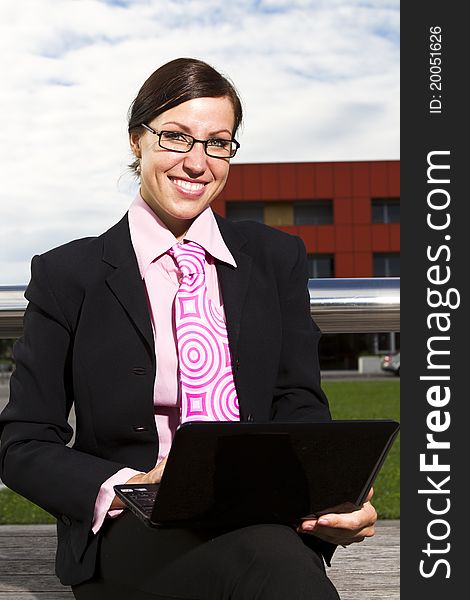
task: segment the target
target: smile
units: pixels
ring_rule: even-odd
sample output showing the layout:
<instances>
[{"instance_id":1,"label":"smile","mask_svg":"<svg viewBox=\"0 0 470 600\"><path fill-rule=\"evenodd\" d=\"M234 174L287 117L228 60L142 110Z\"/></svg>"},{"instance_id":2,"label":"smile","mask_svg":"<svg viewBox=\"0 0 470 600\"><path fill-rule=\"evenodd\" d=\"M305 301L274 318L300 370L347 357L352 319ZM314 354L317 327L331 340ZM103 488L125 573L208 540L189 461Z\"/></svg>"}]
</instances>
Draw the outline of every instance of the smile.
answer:
<instances>
[{"instance_id":1,"label":"smile","mask_svg":"<svg viewBox=\"0 0 470 600\"><path fill-rule=\"evenodd\" d=\"M205 186L205 184L200 182L193 182L185 180L173 178L170 178L173 184L189 192L197 192L202 190Z\"/></svg>"}]
</instances>

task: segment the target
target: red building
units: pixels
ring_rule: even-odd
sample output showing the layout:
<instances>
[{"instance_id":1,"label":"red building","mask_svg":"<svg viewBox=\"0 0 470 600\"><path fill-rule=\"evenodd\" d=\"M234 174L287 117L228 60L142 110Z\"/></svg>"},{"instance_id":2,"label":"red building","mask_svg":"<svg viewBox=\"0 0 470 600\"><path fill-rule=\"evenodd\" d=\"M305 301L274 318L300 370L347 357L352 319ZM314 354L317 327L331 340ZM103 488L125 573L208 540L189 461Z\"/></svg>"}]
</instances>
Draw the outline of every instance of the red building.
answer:
<instances>
[{"instance_id":1,"label":"red building","mask_svg":"<svg viewBox=\"0 0 470 600\"><path fill-rule=\"evenodd\" d=\"M232 164L228 181L223 193L213 204L214 209L220 214L232 219L249 219L261 221L278 228L298 235L304 240L309 256L311 277L350 277L399 276L400 229L399 216L399 160L378 161L242 164Z\"/></svg>"}]
</instances>

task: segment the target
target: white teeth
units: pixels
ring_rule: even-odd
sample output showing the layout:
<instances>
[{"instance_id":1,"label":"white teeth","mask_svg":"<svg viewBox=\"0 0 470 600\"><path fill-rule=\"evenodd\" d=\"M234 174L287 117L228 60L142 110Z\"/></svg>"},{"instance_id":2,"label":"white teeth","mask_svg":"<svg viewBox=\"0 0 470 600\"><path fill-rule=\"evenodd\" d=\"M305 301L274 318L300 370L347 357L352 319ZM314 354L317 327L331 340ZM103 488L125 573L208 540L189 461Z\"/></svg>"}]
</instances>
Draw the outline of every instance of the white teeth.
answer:
<instances>
[{"instance_id":1,"label":"white teeth","mask_svg":"<svg viewBox=\"0 0 470 600\"><path fill-rule=\"evenodd\" d=\"M189 191L196 191L200 190L204 187L204 183L195 182L191 182L184 180L177 179L173 179L173 183L178 186Z\"/></svg>"}]
</instances>

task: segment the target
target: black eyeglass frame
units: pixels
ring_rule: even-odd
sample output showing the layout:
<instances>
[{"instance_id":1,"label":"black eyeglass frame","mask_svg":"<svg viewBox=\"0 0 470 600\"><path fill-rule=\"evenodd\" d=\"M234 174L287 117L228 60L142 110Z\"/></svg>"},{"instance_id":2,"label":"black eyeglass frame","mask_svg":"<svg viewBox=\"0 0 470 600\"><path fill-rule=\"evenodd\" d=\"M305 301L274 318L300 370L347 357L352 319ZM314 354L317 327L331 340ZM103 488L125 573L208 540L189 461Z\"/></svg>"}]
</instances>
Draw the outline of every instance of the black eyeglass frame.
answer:
<instances>
[{"instance_id":1,"label":"black eyeglass frame","mask_svg":"<svg viewBox=\"0 0 470 600\"><path fill-rule=\"evenodd\" d=\"M215 155L208 153L207 144L215 139L220 139L218 138L211 138L207 140L200 140L189 134L182 132L176 132L167 130L163 130L159 132L141 122L141 126L158 137L158 143L161 148L171 151L181 153L187 153L191 151L195 143L199 143L203 144L204 150L207 156L214 158L224 159L227 158L233 158L240 147L240 145L238 141L234 139L228 140L222 140L224 141L231 142L232 146L232 152L226 156ZM192 139L191 146L186 150L178 150L171 148L167 148L161 144L161 136L165 133L181 133L185 136Z\"/></svg>"}]
</instances>

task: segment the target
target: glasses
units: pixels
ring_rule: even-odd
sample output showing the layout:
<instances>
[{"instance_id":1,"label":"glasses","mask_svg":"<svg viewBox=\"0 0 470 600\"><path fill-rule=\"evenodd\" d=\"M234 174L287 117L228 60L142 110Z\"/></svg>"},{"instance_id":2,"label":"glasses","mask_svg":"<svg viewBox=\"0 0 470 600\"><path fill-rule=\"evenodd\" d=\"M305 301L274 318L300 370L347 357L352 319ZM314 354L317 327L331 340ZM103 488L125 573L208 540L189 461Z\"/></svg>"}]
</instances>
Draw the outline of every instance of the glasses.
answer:
<instances>
[{"instance_id":1,"label":"glasses","mask_svg":"<svg viewBox=\"0 0 470 600\"><path fill-rule=\"evenodd\" d=\"M208 156L216 158L230 158L234 157L240 145L235 139L229 140L221 138L211 138L207 140L199 140L188 134L176 131L162 131L158 132L142 122L141 126L153 134L158 135L158 143L161 148L175 152L186 153L190 152L196 142L203 144L205 152Z\"/></svg>"}]
</instances>

